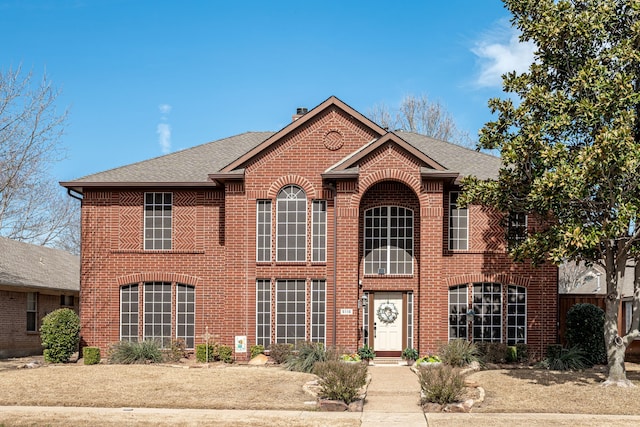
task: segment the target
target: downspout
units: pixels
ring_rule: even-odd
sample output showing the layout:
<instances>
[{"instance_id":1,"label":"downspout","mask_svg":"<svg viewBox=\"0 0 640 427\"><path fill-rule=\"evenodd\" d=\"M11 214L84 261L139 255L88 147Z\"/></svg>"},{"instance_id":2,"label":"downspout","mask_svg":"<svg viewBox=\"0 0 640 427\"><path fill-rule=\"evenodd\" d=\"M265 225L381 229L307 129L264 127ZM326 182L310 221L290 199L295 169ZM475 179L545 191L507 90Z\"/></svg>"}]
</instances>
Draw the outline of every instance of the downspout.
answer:
<instances>
[{"instance_id":1,"label":"downspout","mask_svg":"<svg viewBox=\"0 0 640 427\"><path fill-rule=\"evenodd\" d=\"M331 183L327 183L328 188L333 191L333 218L334 222L333 239L333 333L332 344L335 348L337 344L337 300L337 246L338 248L337 241L337 190L335 184Z\"/></svg>"}]
</instances>

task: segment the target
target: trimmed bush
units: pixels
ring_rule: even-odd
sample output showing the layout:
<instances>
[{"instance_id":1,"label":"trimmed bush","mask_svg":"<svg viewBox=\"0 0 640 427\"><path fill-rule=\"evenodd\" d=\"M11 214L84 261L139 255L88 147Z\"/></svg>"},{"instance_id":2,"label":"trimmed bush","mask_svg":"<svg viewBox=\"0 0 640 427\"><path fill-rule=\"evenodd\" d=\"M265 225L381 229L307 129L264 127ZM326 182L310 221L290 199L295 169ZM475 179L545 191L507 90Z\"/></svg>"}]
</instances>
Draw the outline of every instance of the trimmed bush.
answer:
<instances>
[{"instance_id":1,"label":"trimmed bush","mask_svg":"<svg viewBox=\"0 0 640 427\"><path fill-rule=\"evenodd\" d=\"M332 351L327 351L322 343L310 342L304 342L299 345L298 350L289 357L286 362L286 366L288 370L301 372L312 373L315 363L333 360L338 360L339 356Z\"/></svg>"},{"instance_id":2,"label":"trimmed bush","mask_svg":"<svg viewBox=\"0 0 640 427\"><path fill-rule=\"evenodd\" d=\"M273 361L277 364L284 364L291 355L293 351L293 347L291 344L279 343L271 343L269 350L269 355Z\"/></svg>"},{"instance_id":3,"label":"trimmed bush","mask_svg":"<svg viewBox=\"0 0 640 427\"><path fill-rule=\"evenodd\" d=\"M204 363L216 361L222 361L226 363L233 363L233 350L230 346L213 343L208 345L208 352L207 349L207 344L198 344L196 347L196 360L199 362Z\"/></svg>"},{"instance_id":4,"label":"trimmed bush","mask_svg":"<svg viewBox=\"0 0 640 427\"><path fill-rule=\"evenodd\" d=\"M109 350L109 363L116 364L132 364L155 363L161 363L163 360L163 354L159 343L154 340L145 340L140 342L121 341L111 346Z\"/></svg>"},{"instance_id":5,"label":"trimmed bush","mask_svg":"<svg viewBox=\"0 0 640 427\"><path fill-rule=\"evenodd\" d=\"M461 397L464 387L464 380L458 369L447 365L439 365L437 366L420 366L418 369L418 375L423 397L421 403L425 403L429 402L443 405L457 401Z\"/></svg>"},{"instance_id":6,"label":"trimmed bush","mask_svg":"<svg viewBox=\"0 0 640 427\"><path fill-rule=\"evenodd\" d=\"M196 344L196 358L197 362L204 363L212 362L216 360L216 350L214 344Z\"/></svg>"},{"instance_id":7,"label":"trimmed bush","mask_svg":"<svg viewBox=\"0 0 640 427\"><path fill-rule=\"evenodd\" d=\"M367 366L360 363L345 363L335 360L314 363L313 373L320 378L318 382L320 389L319 396L326 399L342 401L347 404L353 402L358 395L359 390L366 384L367 370Z\"/></svg>"},{"instance_id":8,"label":"trimmed bush","mask_svg":"<svg viewBox=\"0 0 640 427\"><path fill-rule=\"evenodd\" d=\"M451 366L458 367L466 366L475 361L478 361L478 348L474 343L461 339L456 339L444 344L440 347L438 352L441 360L446 364Z\"/></svg>"},{"instance_id":9,"label":"trimmed bush","mask_svg":"<svg viewBox=\"0 0 640 427\"><path fill-rule=\"evenodd\" d=\"M529 354L528 345L523 343L518 343L520 344L516 344L516 361L520 363L525 363L529 362Z\"/></svg>"},{"instance_id":10,"label":"trimmed bush","mask_svg":"<svg viewBox=\"0 0 640 427\"><path fill-rule=\"evenodd\" d=\"M74 311L68 308L62 308L54 311L45 316L42 321L42 325L40 329L42 345L44 348L44 360L51 363L62 363L67 362L72 354L78 350L80 326L79 317Z\"/></svg>"},{"instance_id":11,"label":"trimmed bush","mask_svg":"<svg viewBox=\"0 0 640 427\"><path fill-rule=\"evenodd\" d=\"M217 352L218 350L217 360L223 361L225 363L233 363L233 350L231 346L223 345L218 345Z\"/></svg>"},{"instance_id":12,"label":"trimmed bush","mask_svg":"<svg viewBox=\"0 0 640 427\"><path fill-rule=\"evenodd\" d=\"M566 334L567 342L569 347L579 346L585 353L586 363L592 366L595 364L606 364L607 358L604 337L604 322L605 314L602 309L592 304L575 304L567 311L566 327L567 325Z\"/></svg>"},{"instance_id":13,"label":"trimmed bush","mask_svg":"<svg viewBox=\"0 0 640 427\"><path fill-rule=\"evenodd\" d=\"M83 356L84 364L87 365L91 365L98 364L100 361L100 349L97 347L84 347L83 350Z\"/></svg>"},{"instance_id":14,"label":"trimmed bush","mask_svg":"<svg viewBox=\"0 0 640 427\"><path fill-rule=\"evenodd\" d=\"M582 370L589 366L589 362L586 356L586 352L577 346L569 348L563 348L558 345L550 345L547 353L547 357L538 364L538 366L546 369L562 371L571 370Z\"/></svg>"},{"instance_id":15,"label":"trimmed bush","mask_svg":"<svg viewBox=\"0 0 640 427\"><path fill-rule=\"evenodd\" d=\"M253 345L250 347L250 351L251 357L252 359L258 355L260 354L264 354L264 346L262 345Z\"/></svg>"}]
</instances>

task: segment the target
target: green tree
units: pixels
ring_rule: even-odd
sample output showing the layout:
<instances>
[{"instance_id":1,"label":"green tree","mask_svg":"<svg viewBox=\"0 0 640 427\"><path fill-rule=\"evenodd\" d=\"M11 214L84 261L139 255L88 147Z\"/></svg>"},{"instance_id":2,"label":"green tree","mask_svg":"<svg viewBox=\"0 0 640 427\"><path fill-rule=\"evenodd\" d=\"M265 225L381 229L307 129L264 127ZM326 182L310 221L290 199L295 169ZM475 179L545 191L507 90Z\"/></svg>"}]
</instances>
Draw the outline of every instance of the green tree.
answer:
<instances>
[{"instance_id":1,"label":"green tree","mask_svg":"<svg viewBox=\"0 0 640 427\"><path fill-rule=\"evenodd\" d=\"M637 215L640 204L640 0L502 0L512 15L511 24L521 31L521 41L532 41L537 47L534 62L524 74L510 73L503 76L503 90L514 95L501 99L491 99L488 105L497 118L484 126L480 133L479 147L500 150L504 164L496 181L466 180L463 201L491 206L503 212L516 211L534 213L547 225L533 230L525 241L512 247L512 255L521 260L561 262L571 260L601 264L605 270L607 293L604 334L608 363L608 378L604 384L630 385L624 367L624 350L640 333L638 242L640 234ZM634 261L636 266L634 289L632 326L629 331L618 330L618 318L625 267Z\"/></svg>"}]
</instances>

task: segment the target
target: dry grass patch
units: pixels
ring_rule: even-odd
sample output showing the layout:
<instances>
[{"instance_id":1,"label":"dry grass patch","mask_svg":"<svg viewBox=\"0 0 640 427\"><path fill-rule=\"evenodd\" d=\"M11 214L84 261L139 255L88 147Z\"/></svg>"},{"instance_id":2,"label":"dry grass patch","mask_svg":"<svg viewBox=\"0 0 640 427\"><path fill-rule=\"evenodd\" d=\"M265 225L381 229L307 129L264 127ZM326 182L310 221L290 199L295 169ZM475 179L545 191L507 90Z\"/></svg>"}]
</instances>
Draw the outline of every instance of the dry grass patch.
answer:
<instances>
[{"instance_id":1,"label":"dry grass patch","mask_svg":"<svg viewBox=\"0 0 640 427\"><path fill-rule=\"evenodd\" d=\"M627 376L638 388L601 387L601 383L606 379L604 368L589 369L581 372L564 372L535 369L489 370L471 374L468 378L478 383L486 392L485 402L473 406L473 412L498 413L556 413L640 415L640 372L637 365L628 364Z\"/></svg>"},{"instance_id":2,"label":"dry grass patch","mask_svg":"<svg viewBox=\"0 0 640 427\"><path fill-rule=\"evenodd\" d=\"M0 405L78 406L233 409L262 409L307 410L315 408L303 403L312 399L303 390L303 384L316 377L309 374L287 371L279 367L254 367L220 364L205 368L186 369L159 365L48 365L35 369L7 370L0 372Z\"/></svg>"}]
</instances>

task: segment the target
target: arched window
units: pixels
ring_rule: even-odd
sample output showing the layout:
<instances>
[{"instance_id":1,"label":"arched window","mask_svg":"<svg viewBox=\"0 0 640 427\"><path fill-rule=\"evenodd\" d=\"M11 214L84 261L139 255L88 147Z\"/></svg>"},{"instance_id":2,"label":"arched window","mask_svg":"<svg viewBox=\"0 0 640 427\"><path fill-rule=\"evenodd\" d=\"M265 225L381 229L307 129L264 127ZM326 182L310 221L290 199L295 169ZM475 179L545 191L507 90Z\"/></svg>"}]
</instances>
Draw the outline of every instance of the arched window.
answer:
<instances>
[{"instance_id":1,"label":"arched window","mask_svg":"<svg viewBox=\"0 0 640 427\"><path fill-rule=\"evenodd\" d=\"M293 185L286 185L279 193L277 197L276 256L277 261L301 262L306 261L307 205L306 194L300 187Z\"/></svg>"},{"instance_id":2,"label":"arched window","mask_svg":"<svg viewBox=\"0 0 640 427\"><path fill-rule=\"evenodd\" d=\"M412 210L397 206L383 206L369 209L365 211L364 222L364 270L365 274L378 274L409 275L413 274L413 246L414 216Z\"/></svg>"}]
</instances>

